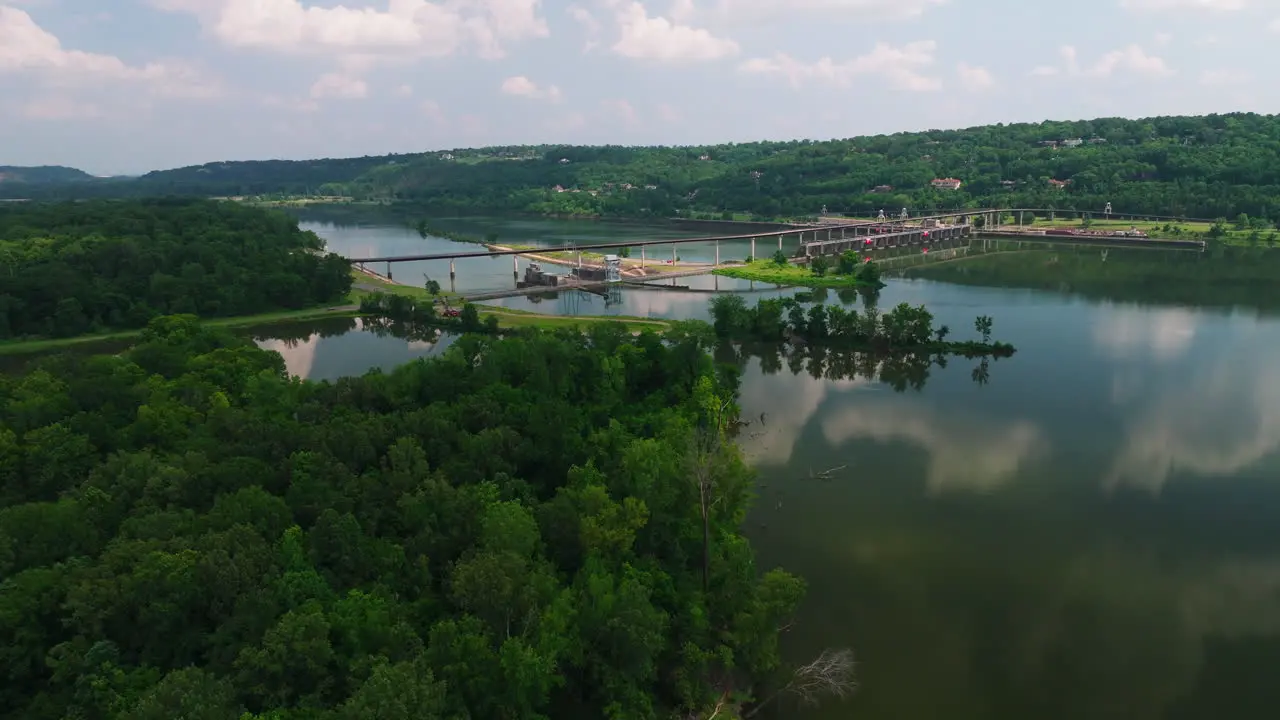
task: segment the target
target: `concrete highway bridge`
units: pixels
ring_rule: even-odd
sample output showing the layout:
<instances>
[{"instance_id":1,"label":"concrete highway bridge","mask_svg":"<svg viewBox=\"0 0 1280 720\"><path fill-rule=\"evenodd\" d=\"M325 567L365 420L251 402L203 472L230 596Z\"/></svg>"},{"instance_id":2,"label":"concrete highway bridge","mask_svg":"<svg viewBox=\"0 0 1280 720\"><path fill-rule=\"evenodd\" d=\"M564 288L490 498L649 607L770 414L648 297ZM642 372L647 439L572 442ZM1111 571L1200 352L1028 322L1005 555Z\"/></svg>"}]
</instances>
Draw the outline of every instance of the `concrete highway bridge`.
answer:
<instances>
[{"instance_id":1,"label":"concrete highway bridge","mask_svg":"<svg viewBox=\"0 0 1280 720\"><path fill-rule=\"evenodd\" d=\"M852 237L884 236L874 243L874 247L891 247L903 244L919 244L935 232L962 233L966 236L989 232L1018 232L1023 226L1020 221L1026 214L1043 215L1082 215L1086 211L1065 211L1050 209L971 209L951 211L905 219L872 220L828 217L811 225L764 232L655 240L631 240L583 245L568 245L528 249L459 251L423 254L348 258L349 262L360 266L386 262L389 276L392 263L450 260L453 275L453 262L459 259L561 252L591 252L628 247L640 249L642 261L646 260L645 253L650 248L675 246L693 243L711 243L716 245L716 265L720 265L719 244L723 242L751 241L751 257L756 257L757 242L777 240L777 249L793 248L791 257L804 257L814 254L826 254L841 245L830 243ZM1114 220L1172 222L1213 222L1204 219L1119 213L1091 213L1096 217ZM1177 242L1182 245L1195 241L1171 241L1139 240L1153 247L1169 242ZM1063 236L1044 236L1045 242L1064 242ZM1009 214L1019 221L1012 224L1003 222ZM1039 239L1039 235L1027 235L1026 240Z\"/></svg>"},{"instance_id":2,"label":"concrete highway bridge","mask_svg":"<svg viewBox=\"0 0 1280 720\"><path fill-rule=\"evenodd\" d=\"M1016 209L971 209L951 211L906 219L875 220L827 217L813 224L769 231L658 240L637 240L527 249L490 249L407 255L348 258L349 262L364 269L371 264L386 263L386 278L392 279L392 264L421 261L450 261L450 279L456 277L455 262L459 259L512 256L514 271L518 272L517 259L521 255L578 252L581 265L581 253L624 248L639 248L641 268L648 260L646 253L651 249L670 247L674 262L678 245L698 243L715 245L715 263L696 269L683 269L642 278L624 277L621 282L646 282L707 273L721 266L720 243L750 241L750 257L757 257L757 244L764 241L768 255L773 241L796 262L807 262L815 257L840 254L846 251L871 252L884 249L918 247L954 248L977 235L1015 239L1038 244L1085 244L1204 251L1203 241L1154 239L1131 237L1050 235L1027 230L1022 221L1026 215L1084 215L1084 211ZM1157 222L1213 222L1202 219L1117 213L1094 213L1093 215L1114 220ZM547 292L546 288L515 289L471 294L465 299L474 300ZM1003 220L1011 214L1017 222L1007 223ZM589 283L593 287L609 284L602 281ZM654 265L666 262L655 258Z\"/></svg>"}]
</instances>

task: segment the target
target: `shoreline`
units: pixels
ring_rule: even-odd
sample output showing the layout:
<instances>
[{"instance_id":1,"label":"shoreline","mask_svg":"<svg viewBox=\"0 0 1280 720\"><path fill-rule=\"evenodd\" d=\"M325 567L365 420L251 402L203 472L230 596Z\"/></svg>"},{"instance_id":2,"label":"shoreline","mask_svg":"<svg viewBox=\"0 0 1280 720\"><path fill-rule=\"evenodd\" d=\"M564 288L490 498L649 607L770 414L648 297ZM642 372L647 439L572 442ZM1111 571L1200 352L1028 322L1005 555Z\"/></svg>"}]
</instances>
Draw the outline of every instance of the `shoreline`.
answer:
<instances>
[{"instance_id":1,"label":"shoreline","mask_svg":"<svg viewBox=\"0 0 1280 720\"><path fill-rule=\"evenodd\" d=\"M281 311L222 318L198 318L201 324L215 327L234 328L327 318L358 316L359 304L348 304L320 307L291 311ZM146 328L133 329L61 338L38 338L0 342L0 356L18 355L99 342L130 339L141 334Z\"/></svg>"}]
</instances>

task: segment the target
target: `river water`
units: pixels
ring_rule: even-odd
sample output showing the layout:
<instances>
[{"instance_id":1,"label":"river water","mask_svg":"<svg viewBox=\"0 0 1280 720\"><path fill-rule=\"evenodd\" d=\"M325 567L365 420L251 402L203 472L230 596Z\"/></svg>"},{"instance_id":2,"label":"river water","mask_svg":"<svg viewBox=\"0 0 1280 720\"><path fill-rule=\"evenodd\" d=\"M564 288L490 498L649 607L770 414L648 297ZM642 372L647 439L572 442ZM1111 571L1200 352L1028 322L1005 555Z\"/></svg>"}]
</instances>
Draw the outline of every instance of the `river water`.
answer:
<instances>
[{"instance_id":1,"label":"river water","mask_svg":"<svg viewBox=\"0 0 1280 720\"><path fill-rule=\"evenodd\" d=\"M973 337L973 316L993 316L996 338L1018 346L1017 356L991 364L978 384L973 361L956 360L933 371L922 389L898 392L872 379L827 379L795 362L769 374L753 359L743 374L744 451L760 473L759 497L748 528L763 567L781 566L805 576L810 588L802 614L784 639L787 659L801 662L827 647L852 647L858 661L859 692L846 702L801 710L785 702L774 709L776 718L1088 720L1270 717L1280 702L1280 524L1280 372L1273 363L1280 346L1280 321L1251 309L1087 299L1061 292L891 279L878 304L924 303L960 337ZM282 352L292 373L325 380L436 353L448 342L414 343L332 324L321 333L298 327L262 343ZM606 309L604 299L543 301L541 311L705 318L709 293L626 289ZM412 229L310 224L336 251L387 254L448 242L422 240ZM508 239L563 239L564 222L479 225ZM458 284L510 280L510 261L477 260ZM582 242L645 232L635 226L575 223ZM687 284L771 295L789 291L703 277ZM860 302L831 292L829 302Z\"/></svg>"}]
</instances>

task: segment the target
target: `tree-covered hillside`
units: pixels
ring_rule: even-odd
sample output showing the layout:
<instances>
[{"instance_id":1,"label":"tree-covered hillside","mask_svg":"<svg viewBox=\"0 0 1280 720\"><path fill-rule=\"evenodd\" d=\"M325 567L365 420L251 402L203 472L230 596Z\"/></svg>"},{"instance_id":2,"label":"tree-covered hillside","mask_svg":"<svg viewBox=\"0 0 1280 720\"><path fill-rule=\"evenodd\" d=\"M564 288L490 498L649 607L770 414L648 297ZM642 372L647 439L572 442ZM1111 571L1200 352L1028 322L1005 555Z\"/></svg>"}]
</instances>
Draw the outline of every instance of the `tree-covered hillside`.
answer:
<instances>
[{"instance_id":1,"label":"tree-covered hillside","mask_svg":"<svg viewBox=\"0 0 1280 720\"><path fill-rule=\"evenodd\" d=\"M465 335L442 357L331 384L290 380L279 355L179 316L155 320L125 356L63 357L20 378L0 378L0 718L324 720L579 720L687 717L722 700L740 701L779 668L778 637L804 591L802 581L781 571L759 573L741 527L748 497L748 471L723 432L733 421L736 373L715 371L706 348L693 339L667 345L651 333L634 338L620 325L501 341Z\"/></svg>"},{"instance_id":2,"label":"tree-covered hillside","mask_svg":"<svg viewBox=\"0 0 1280 720\"><path fill-rule=\"evenodd\" d=\"M323 253L323 241L312 233L299 230L295 219L280 213L224 202L176 199L172 200L0 204L0 339L29 336L71 336L95 331L143 327L158 314L191 313L206 317L245 315L275 310L303 308L344 298L351 288L349 263L335 255Z\"/></svg>"},{"instance_id":3,"label":"tree-covered hillside","mask_svg":"<svg viewBox=\"0 0 1280 720\"><path fill-rule=\"evenodd\" d=\"M78 169L60 166L40 166L34 167L4 166L0 165L0 184L7 183L47 184L56 183L74 183L94 180L94 177Z\"/></svg>"},{"instance_id":4,"label":"tree-covered hillside","mask_svg":"<svg viewBox=\"0 0 1280 720\"><path fill-rule=\"evenodd\" d=\"M763 217L798 216L821 212L861 212L908 207L915 211L990 206L1100 210L1109 201L1117 211L1213 218L1247 215L1280 221L1280 116L1230 114L1205 116L1029 123L818 141L767 142L695 147L548 146L483 148L375 158L297 162L224 163L153 173L130 183L97 183L46 190L52 193L166 193L219 195L303 193L412 201L443 210L495 210L586 215L669 216L678 213L750 213ZM933 180L960 179L959 190L934 188Z\"/></svg>"}]
</instances>

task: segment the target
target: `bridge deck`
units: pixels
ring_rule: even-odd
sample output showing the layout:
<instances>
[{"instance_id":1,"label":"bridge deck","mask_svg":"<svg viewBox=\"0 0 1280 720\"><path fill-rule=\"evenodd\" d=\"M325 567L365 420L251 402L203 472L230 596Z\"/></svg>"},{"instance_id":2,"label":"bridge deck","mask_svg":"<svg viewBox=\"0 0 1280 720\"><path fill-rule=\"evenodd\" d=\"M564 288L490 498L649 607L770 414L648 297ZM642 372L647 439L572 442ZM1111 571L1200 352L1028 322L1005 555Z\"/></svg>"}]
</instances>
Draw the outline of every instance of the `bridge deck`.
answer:
<instances>
[{"instance_id":1,"label":"bridge deck","mask_svg":"<svg viewBox=\"0 0 1280 720\"><path fill-rule=\"evenodd\" d=\"M602 287L612 284L623 284L640 280L646 283L668 279L706 274L723 266L708 266L703 268L651 275L640 278L626 277L616 281L589 281L557 286L539 286L480 292L463 295L462 301L469 302L519 296L558 292L568 290L583 290Z\"/></svg>"}]
</instances>

